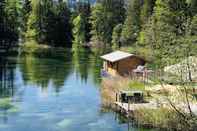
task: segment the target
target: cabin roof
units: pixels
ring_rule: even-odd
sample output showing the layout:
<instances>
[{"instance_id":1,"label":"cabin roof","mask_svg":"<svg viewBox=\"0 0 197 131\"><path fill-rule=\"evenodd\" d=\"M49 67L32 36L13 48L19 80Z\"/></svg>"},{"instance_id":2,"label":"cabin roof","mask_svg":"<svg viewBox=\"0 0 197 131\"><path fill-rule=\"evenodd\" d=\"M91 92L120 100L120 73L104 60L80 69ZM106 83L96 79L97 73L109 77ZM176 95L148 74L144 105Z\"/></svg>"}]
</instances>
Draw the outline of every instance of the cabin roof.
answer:
<instances>
[{"instance_id":1,"label":"cabin roof","mask_svg":"<svg viewBox=\"0 0 197 131\"><path fill-rule=\"evenodd\" d=\"M123 59L125 59L129 57L134 56L134 54L132 54L120 51L116 51L102 56L101 57L101 58L107 61L114 62L119 61Z\"/></svg>"}]
</instances>

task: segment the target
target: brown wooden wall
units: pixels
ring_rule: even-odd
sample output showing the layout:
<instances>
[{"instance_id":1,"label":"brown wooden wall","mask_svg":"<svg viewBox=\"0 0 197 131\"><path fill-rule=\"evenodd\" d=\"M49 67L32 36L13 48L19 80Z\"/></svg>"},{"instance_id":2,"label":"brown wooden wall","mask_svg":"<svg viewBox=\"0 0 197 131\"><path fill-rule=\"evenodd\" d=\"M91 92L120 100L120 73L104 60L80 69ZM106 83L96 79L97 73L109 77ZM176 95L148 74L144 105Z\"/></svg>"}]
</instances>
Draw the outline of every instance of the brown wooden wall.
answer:
<instances>
[{"instance_id":1,"label":"brown wooden wall","mask_svg":"<svg viewBox=\"0 0 197 131\"><path fill-rule=\"evenodd\" d=\"M108 67L107 66L108 70L108 73L112 74L110 75L114 75L121 74L119 75L129 74L132 70L137 68L137 66L142 65L146 64L144 63L146 62L142 59L137 57L129 57L131 58L124 59L120 61L113 63L113 67L109 61L107 65Z\"/></svg>"},{"instance_id":2,"label":"brown wooden wall","mask_svg":"<svg viewBox=\"0 0 197 131\"><path fill-rule=\"evenodd\" d=\"M132 56L132 57L118 61L119 62L115 62L113 63L107 62L107 72L112 75L117 75L117 74L121 75L128 74L132 72L132 70L137 68L137 66L142 65L146 64L144 63L146 62L142 59L137 57Z\"/></svg>"},{"instance_id":3,"label":"brown wooden wall","mask_svg":"<svg viewBox=\"0 0 197 131\"><path fill-rule=\"evenodd\" d=\"M118 73L122 75L125 74L127 74L132 71L132 70L137 68L137 66L142 65L144 65L145 61L144 63L144 60L141 59L136 57L132 57L125 59L118 62Z\"/></svg>"}]
</instances>

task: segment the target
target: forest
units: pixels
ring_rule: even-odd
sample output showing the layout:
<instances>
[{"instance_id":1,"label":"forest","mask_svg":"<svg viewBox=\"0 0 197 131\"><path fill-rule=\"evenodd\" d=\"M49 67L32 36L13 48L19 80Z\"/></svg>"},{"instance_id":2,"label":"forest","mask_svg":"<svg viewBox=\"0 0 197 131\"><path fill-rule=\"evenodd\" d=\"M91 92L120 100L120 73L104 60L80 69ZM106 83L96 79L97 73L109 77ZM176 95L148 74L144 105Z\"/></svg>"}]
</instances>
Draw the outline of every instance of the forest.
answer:
<instances>
[{"instance_id":1,"label":"forest","mask_svg":"<svg viewBox=\"0 0 197 131\"><path fill-rule=\"evenodd\" d=\"M195 55L197 36L197 0L124 0L98 0L94 3L93 1L86 0L76 2L74 6L70 6L71 1L57 0L59 1L51 0L1 0L0 5L1 14L0 17L0 27L1 41L15 41L22 40L24 46L30 43L41 45L47 45L51 47L79 48L83 46L101 47L109 47L115 50L118 49L123 49L142 56L149 60L156 59L156 62L162 64L174 62L174 60L190 56Z\"/></svg>"},{"instance_id":2,"label":"forest","mask_svg":"<svg viewBox=\"0 0 197 131\"><path fill-rule=\"evenodd\" d=\"M31 127L29 131L40 130L47 130L62 131L64 130L75 131L76 129L101 131L105 129L115 131L124 129L127 130L127 126L115 120L117 117L117 113L112 113L111 108L105 108L104 102L104 98L111 102L111 106L113 101L118 96L116 93L122 90L137 90L143 93L145 98L144 103L138 103L139 105L148 103L156 105L156 109L147 109L139 110L134 114L132 119L122 120L122 113L119 118L123 121L128 121L128 131L130 125L133 130L143 130L140 126L147 128L146 125L156 128L178 130L195 130L197 125L197 108L196 104L197 96L196 83L197 73L197 0L0 0L0 117L0 129L21 131L26 130L27 126ZM122 77L111 77L109 74L105 79L102 75L104 62L99 56L117 50L124 51L143 60L144 65L137 66L134 68L142 67L144 71L136 72L136 78L132 77L133 69ZM22 114L14 114L9 108L18 106L23 110L14 112L19 112ZM17 53L13 56L9 51L16 48ZM113 66L114 61L108 64ZM119 62L115 67L119 68ZM130 104L128 100L128 110ZM1 121L3 115L5 119Z\"/></svg>"}]
</instances>

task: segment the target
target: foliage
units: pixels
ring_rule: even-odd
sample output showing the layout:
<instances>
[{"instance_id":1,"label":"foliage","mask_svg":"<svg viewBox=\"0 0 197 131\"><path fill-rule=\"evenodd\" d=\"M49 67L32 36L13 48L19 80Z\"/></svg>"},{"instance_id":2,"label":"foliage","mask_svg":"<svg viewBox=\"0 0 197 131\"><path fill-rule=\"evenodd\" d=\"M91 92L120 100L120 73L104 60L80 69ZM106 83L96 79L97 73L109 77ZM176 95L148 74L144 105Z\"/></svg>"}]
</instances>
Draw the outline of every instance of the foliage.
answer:
<instances>
[{"instance_id":1,"label":"foliage","mask_svg":"<svg viewBox=\"0 0 197 131\"><path fill-rule=\"evenodd\" d=\"M79 47L83 45L89 41L90 37L90 25L89 21L90 13L90 4L82 3L78 3L77 9L76 13L77 11L77 15L73 20L73 30L74 44L77 44Z\"/></svg>"},{"instance_id":2,"label":"foliage","mask_svg":"<svg viewBox=\"0 0 197 131\"><path fill-rule=\"evenodd\" d=\"M112 46L113 44L112 48L114 49L116 49L120 48L121 44L121 36L122 28L122 24L119 24L115 26L113 30L112 39Z\"/></svg>"},{"instance_id":3,"label":"foliage","mask_svg":"<svg viewBox=\"0 0 197 131\"><path fill-rule=\"evenodd\" d=\"M143 3L140 10L140 17L141 27L143 27L143 26L148 20L152 14L153 12L153 10L155 3L156 0L143 0Z\"/></svg>"},{"instance_id":4,"label":"foliage","mask_svg":"<svg viewBox=\"0 0 197 131\"><path fill-rule=\"evenodd\" d=\"M47 42L49 45L54 46L66 46L68 47L72 45L70 45L71 39L71 33L70 16L70 12L65 2L61 1L55 4L54 2L50 0L46 0L42 1L32 0L31 3L31 9L29 17L27 21L27 27L26 38L29 39L34 39L38 41L40 43Z\"/></svg>"},{"instance_id":5,"label":"foliage","mask_svg":"<svg viewBox=\"0 0 197 131\"><path fill-rule=\"evenodd\" d=\"M1 40L4 39L10 40L17 41L17 40L19 36L21 21L20 22L22 9L22 4L20 0L1 0L0 3L0 35L1 33L0 38Z\"/></svg>"},{"instance_id":6,"label":"foliage","mask_svg":"<svg viewBox=\"0 0 197 131\"><path fill-rule=\"evenodd\" d=\"M113 28L118 24L123 22L124 20L124 11L125 13L124 5L124 1L120 0L101 0L101 2L98 2L92 9L91 17L90 18L90 22L92 26L92 28L91 33L93 37L92 39L95 40L103 41L105 43L111 43L112 37Z\"/></svg>"},{"instance_id":7,"label":"foliage","mask_svg":"<svg viewBox=\"0 0 197 131\"><path fill-rule=\"evenodd\" d=\"M123 26L122 36L124 43L128 45L129 43L130 45L133 44L136 40L136 39L140 30L140 14L141 2L143 1L139 0L129 0L128 3L128 7L127 12L126 19Z\"/></svg>"}]
</instances>

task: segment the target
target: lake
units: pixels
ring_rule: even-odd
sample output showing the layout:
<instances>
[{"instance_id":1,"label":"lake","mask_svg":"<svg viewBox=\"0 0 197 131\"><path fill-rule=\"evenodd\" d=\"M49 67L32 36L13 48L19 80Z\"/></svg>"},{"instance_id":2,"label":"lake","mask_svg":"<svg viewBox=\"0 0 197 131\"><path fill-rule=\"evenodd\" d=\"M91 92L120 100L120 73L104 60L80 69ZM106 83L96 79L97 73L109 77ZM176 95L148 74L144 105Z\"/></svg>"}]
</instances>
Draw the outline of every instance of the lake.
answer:
<instances>
[{"instance_id":1,"label":"lake","mask_svg":"<svg viewBox=\"0 0 197 131\"><path fill-rule=\"evenodd\" d=\"M49 52L37 55L23 55L7 56L0 59L0 95L1 99L0 106L5 106L6 104L2 101L7 101L7 105L11 105L10 108L0 109L0 131L148 131L148 129L139 128L132 126L132 123L125 122L114 112L109 110L103 112L100 91L100 85L101 79L100 74L100 70L102 66L102 62L99 57L100 53L91 52L90 50L84 50L73 53L69 51L63 51Z\"/></svg>"}]
</instances>

